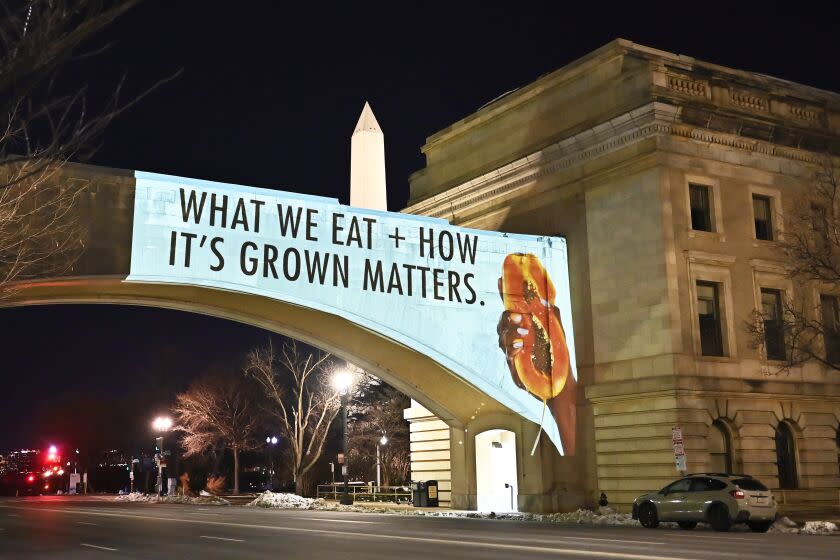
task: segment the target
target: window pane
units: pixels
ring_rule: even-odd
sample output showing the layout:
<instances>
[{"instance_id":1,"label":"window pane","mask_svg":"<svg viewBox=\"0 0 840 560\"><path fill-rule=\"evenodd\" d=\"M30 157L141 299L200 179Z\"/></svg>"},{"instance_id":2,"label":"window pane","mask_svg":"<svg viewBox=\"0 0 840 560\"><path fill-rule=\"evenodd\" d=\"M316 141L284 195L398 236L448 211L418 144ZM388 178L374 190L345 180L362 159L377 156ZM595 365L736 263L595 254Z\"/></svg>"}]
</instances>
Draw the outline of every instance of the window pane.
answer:
<instances>
[{"instance_id":1,"label":"window pane","mask_svg":"<svg viewBox=\"0 0 840 560\"><path fill-rule=\"evenodd\" d=\"M764 196L753 195L753 206L755 226L755 234L757 239L766 240L772 240L773 238L770 199Z\"/></svg>"},{"instance_id":2,"label":"window pane","mask_svg":"<svg viewBox=\"0 0 840 560\"><path fill-rule=\"evenodd\" d=\"M691 217L692 229L702 231L713 231L709 198L709 188L705 186L691 184L689 186Z\"/></svg>"},{"instance_id":3,"label":"window pane","mask_svg":"<svg viewBox=\"0 0 840 560\"><path fill-rule=\"evenodd\" d=\"M764 326L765 344L767 359L774 360L782 360L786 359L786 352L784 344L784 336L782 320L781 295L781 290L761 288L761 297L762 311Z\"/></svg>"},{"instance_id":4,"label":"window pane","mask_svg":"<svg viewBox=\"0 0 840 560\"><path fill-rule=\"evenodd\" d=\"M699 327L701 343L701 354L708 356L723 356L719 307L718 284L705 282L697 282L697 303Z\"/></svg>"},{"instance_id":5,"label":"window pane","mask_svg":"<svg viewBox=\"0 0 840 560\"><path fill-rule=\"evenodd\" d=\"M732 483L737 486L742 490L755 491L766 491L769 489L759 481L755 479L749 478L742 478L733 480L732 479Z\"/></svg>"}]
</instances>

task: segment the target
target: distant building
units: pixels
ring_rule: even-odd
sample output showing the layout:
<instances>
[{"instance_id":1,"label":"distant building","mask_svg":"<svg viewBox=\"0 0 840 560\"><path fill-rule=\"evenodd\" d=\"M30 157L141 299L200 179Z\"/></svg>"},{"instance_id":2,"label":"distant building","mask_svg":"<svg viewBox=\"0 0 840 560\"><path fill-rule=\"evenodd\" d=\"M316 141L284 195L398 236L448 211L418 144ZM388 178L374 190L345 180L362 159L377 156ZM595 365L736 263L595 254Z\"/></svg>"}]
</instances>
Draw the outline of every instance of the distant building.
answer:
<instances>
[{"instance_id":1,"label":"distant building","mask_svg":"<svg viewBox=\"0 0 840 560\"><path fill-rule=\"evenodd\" d=\"M39 470L39 457L40 451L32 449L20 449L11 451L5 458L7 472L18 473L30 472Z\"/></svg>"},{"instance_id":2,"label":"distant building","mask_svg":"<svg viewBox=\"0 0 840 560\"><path fill-rule=\"evenodd\" d=\"M119 450L114 449L102 452L99 464L100 467L124 467L129 465L131 461L131 458L123 452Z\"/></svg>"}]
</instances>

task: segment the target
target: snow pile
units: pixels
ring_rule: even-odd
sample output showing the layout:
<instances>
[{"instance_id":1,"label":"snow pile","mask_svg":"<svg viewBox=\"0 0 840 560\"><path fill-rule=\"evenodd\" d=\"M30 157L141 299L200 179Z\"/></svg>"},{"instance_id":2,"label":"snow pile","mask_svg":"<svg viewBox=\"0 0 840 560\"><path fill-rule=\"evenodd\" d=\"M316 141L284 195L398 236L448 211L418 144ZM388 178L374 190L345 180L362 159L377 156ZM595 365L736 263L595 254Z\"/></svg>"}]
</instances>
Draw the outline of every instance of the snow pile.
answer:
<instances>
[{"instance_id":1,"label":"snow pile","mask_svg":"<svg viewBox=\"0 0 840 560\"><path fill-rule=\"evenodd\" d=\"M831 534L838 531L838 526L834 523L827 521L807 521L800 531L801 534L820 535L824 535Z\"/></svg>"},{"instance_id":2,"label":"snow pile","mask_svg":"<svg viewBox=\"0 0 840 560\"><path fill-rule=\"evenodd\" d=\"M547 514L540 516L539 520L544 522L561 524L559 523L622 526L636 526L640 525L639 521L632 519L630 514L617 512L611 508L602 507L597 511L585 509L579 509L572 512Z\"/></svg>"},{"instance_id":3,"label":"snow pile","mask_svg":"<svg viewBox=\"0 0 840 560\"><path fill-rule=\"evenodd\" d=\"M828 521L808 521L800 528L798 524L787 517L783 516L776 520L769 530L769 532L780 533L802 534L815 535L829 535L838 532L840 529L836 524Z\"/></svg>"},{"instance_id":4,"label":"snow pile","mask_svg":"<svg viewBox=\"0 0 840 560\"><path fill-rule=\"evenodd\" d=\"M323 498L315 499L302 497L291 493L275 493L267 491L258 496L256 499L248 503L247 506L280 509L326 509L327 503Z\"/></svg>"},{"instance_id":5,"label":"snow pile","mask_svg":"<svg viewBox=\"0 0 840 560\"><path fill-rule=\"evenodd\" d=\"M126 502L153 503L183 504L196 505L230 505L228 501L215 496L201 496L197 497L189 496L168 496L148 495L138 492L117 496L114 500Z\"/></svg>"}]
</instances>

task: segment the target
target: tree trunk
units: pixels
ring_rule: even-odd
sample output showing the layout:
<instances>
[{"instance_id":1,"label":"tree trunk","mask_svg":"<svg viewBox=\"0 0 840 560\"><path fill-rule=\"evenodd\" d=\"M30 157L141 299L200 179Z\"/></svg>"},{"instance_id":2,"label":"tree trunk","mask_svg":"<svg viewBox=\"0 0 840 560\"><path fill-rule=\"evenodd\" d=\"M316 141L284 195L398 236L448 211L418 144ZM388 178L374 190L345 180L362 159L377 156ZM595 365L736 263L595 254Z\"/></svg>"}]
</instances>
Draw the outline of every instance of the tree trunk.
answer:
<instances>
[{"instance_id":1,"label":"tree trunk","mask_svg":"<svg viewBox=\"0 0 840 560\"><path fill-rule=\"evenodd\" d=\"M239 475L240 471L239 462L239 451L237 446L233 446L234 468L234 487L233 491L234 495L239 495Z\"/></svg>"},{"instance_id":2,"label":"tree trunk","mask_svg":"<svg viewBox=\"0 0 840 560\"><path fill-rule=\"evenodd\" d=\"M298 473L295 478L295 493L300 496L303 496L305 491L305 486L303 477Z\"/></svg>"}]
</instances>

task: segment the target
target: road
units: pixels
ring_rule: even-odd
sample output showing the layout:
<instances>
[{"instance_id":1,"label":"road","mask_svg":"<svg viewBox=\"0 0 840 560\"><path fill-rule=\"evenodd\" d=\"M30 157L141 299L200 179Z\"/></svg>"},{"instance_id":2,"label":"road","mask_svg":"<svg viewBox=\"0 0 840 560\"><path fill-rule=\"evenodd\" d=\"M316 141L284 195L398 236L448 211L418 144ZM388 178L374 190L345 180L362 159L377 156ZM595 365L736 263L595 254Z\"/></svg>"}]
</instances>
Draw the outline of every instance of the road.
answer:
<instances>
[{"instance_id":1,"label":"road","mask_svg":"<svg viewBox=\"0 0 840 560\"><path fill-rule=\"evenodd\" d=\"M412 517L384 514L265 510L239 507L170 505L116 502L112 499L47 497L18 499L0 499L0 559L49 558L53 559L182 558L206 560L233 558L240 560L271 558L299 559L468 559L493 560L530 559L683 560L690 559L822 559L836 557L840 538L775 534L732 533L724 534L701 530L687 531L668 529L648 530L631 527L562 526L516 521Z\"/></svg>"}]
</instances>

